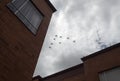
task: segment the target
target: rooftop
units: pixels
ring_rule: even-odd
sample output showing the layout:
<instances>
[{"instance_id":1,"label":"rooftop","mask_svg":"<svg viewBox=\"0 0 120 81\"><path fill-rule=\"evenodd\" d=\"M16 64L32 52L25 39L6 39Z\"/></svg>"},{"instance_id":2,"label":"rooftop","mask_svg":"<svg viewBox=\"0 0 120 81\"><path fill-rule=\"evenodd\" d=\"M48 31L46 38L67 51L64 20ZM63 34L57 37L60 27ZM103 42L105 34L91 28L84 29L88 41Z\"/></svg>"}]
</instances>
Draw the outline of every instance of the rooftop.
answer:
<instances>
[{"instance_id":1,"label":"rooftop","mask_svg":"<svg viewBox=\"0 0 120 81\"><path fill-rule=\"evenodd\" d=\"M53 11L54 13L56 10L56 9L51 3L49 0L45 0L50 7Z\"/></svg>"}]
</instances>

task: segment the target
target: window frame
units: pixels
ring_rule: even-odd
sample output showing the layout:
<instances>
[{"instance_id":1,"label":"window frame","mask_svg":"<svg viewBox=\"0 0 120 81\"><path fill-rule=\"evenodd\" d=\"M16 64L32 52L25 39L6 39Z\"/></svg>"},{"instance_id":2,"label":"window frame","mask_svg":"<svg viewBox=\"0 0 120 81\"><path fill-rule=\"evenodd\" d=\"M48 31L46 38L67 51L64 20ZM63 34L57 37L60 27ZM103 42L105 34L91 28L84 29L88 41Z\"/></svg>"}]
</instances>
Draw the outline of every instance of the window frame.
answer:
<instances>
[{"instance_id":1,"label":"window frame","mask_svg":"<svg viewBox=\"0 0 120 81\"><path fill-rule=\"evenodd\" d=\"M33 27L35 30L35 28L32 23L22 14L21 14L20 10L19 10L14 6L12 2L13 0L7 4L8 9L18 18L18 21L19 19L21 23L22 22L27 29L34 35L36 36L42 23L44 19L44 15L40 10L33 2L32 0L28 0L34 7L37 11L38 13L39 11L39 15L40 14L42 18L40 20L39 25L36 29L35 31L34 33L30 27L25 24L27 23L24 23L22 19L21 19L17 16L16 12L18 12L22 15L23 15L23 16L29 23L30 24L32 25L32 29ZM16 11L12 10L11 7L13 7L13 5L15 10L16 8Z\"/></svg>"},{"instance_id":2,"label":"window frame","mask_svg":"<svg viewBox=\"0 0 120 81\"><path fill-rule=\"evenodd\" d=\"M105 74L105 72L114 70L115 69L120 68L120 65L116 66L115 66L111 68L103 70L103 71L98 72L99 81L100 81L100 78L101 74Z\"/></svg>"}]
</instances>

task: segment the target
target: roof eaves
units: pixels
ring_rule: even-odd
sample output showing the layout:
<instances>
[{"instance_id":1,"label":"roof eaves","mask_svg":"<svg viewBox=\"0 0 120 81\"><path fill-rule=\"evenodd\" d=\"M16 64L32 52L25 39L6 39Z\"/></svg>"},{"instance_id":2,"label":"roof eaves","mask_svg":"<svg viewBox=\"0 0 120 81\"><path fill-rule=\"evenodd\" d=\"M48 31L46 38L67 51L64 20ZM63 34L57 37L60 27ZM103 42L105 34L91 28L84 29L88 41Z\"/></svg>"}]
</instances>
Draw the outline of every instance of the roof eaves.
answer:
<instances>
[{"instance_id":1,"label":"roof eaves","mask_svg":"<svg viewBox=\"0 0 120 81\"><path fill-rule=\"evenodd\" d=\"M67 72L77 69L81 67L83 67L83 63L80 64L67 69L54 74L43 78L43 80L54 77L58 76Z\"/></svg>"},{"instance_id":2,"label":"roof eaves","mask_svg":"<svg viewBox=\"0 0 120 81\"><path fill-rule=\"evenodd\" d=\"M53 6L49 0L45 0L52 10L53 12L57 11L55 7Z\"/></svg>"},{"instance_id":3,"label":"roof eaves","mask_svg":"<svg viewBox=\"0 0 120 81\"><path fill-rule=\"evenodd\" d=\"M33 77L32 80L34 80L39 79L37 80L42 81L43 78L42 77L38 75L38 76Z\"/></svg>"}]
</instances>

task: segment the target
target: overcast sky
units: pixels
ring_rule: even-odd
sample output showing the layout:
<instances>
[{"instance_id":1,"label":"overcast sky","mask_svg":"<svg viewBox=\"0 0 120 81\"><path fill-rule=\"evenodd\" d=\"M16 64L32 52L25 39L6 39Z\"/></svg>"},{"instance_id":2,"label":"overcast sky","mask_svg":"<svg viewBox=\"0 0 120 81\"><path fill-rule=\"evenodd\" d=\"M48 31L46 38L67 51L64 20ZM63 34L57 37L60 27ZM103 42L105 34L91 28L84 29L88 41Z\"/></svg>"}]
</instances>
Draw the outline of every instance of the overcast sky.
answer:
<instances>
[{"instance_id":1,"label":"overcast sky","mask_svg":"<svg viewBox=\"0 0 120 81\"><path fill-rule=\"evenodd\" d=\"M58 11L54 13L44 42L43 46L34 75L34 76L39 75L43 77L50 75L70 67L81 63L80 57L81 58L95 52L99 50L103 49L112 45L120 42L120 0L49 0L53 3L57 10Z\"/></svg>"}]
</instances>

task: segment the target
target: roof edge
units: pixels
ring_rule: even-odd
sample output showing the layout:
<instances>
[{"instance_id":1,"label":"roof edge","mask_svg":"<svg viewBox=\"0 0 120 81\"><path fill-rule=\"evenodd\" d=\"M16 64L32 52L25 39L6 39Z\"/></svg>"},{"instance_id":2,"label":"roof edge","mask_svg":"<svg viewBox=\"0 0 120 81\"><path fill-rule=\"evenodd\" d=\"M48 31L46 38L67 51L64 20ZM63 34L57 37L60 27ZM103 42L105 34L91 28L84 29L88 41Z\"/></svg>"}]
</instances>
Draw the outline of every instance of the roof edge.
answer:
<instances>
[{"instance_id":1,"label":"roof edge","mask_svg":"<svg viewBox=\"0 0 120 81\"><path fill-rule=\"evenodd\" d=\"M77 65L64 70L51 75L43 78L44 80L50 78L61 75L62 74L63 74L72 70L79 69L77 68L83 67L83 63Z\"/></svg>"},{"instance_id":2,"label":"roof edge","mask_svg":"<svg viewBox=\"0 0 120 81\"><path fill-rule=\"evenodd\" d=\"M53 12L57 11L55 7L53 5L49 0L45 0L52 10Z\"/></svg>"},{"instance_id":3,"label":"roof edge","mask_svg":"<svg viewBox=\"0 0 120 81\"><path fill-rule=\"evenodd\" d=\"M112 49L114 49L120 47L120 43L118 43L114 45L104 49L94 53L80 59L83 61L87 61L86 60L92 57L94 57L102 53L104 53L110 51Z\"/></svg>"},{"instance_id":4,"label":"roof edge","mask_svg":"<svg viewBox=\"0 0 120 81\"><path fill-rule=\"evenodd\" d=\"M32 78L32 80L34 80L39 79L37 80L41 81L43 78L39 75Z\"/></svg>"}]
</instances>

